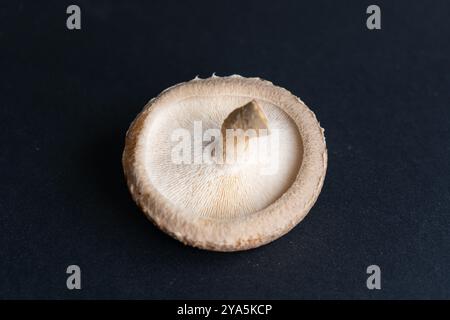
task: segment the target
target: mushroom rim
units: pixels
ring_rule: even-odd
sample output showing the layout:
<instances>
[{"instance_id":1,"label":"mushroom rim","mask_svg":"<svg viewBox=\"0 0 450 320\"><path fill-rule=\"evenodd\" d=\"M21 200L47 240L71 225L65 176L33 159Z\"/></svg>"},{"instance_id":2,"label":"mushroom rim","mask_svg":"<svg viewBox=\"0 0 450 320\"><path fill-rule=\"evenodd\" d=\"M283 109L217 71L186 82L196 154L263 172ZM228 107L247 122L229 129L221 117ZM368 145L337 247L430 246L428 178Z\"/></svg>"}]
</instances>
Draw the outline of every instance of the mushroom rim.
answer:
<instances>
[{"instance_id":1,"label":"mushroom rim","mask_svg":"<svg viewBox=\"0 0 450 320\"><path fill-rule=\"evenodd\" d=\"M131 195L148 219L163 231L182 242L198 248L217 251L237 251L250 249L269 243L285 234L302 221L316 201L323 185L327 167L327 153L324 132L312 111L297 97L287 90L261 78L246 78L236 75L225 77L214 76L204 79L196 78L190 81L178 84L165 90L147 103L131 124L127 132L122 161L126 179ZM296 125L303 143L303 159L294 181L288 189L275 201L263 209L248 215L225 220L218 220L206 217L187 218L172 204L155 188L147 177L144 159L148 130L157 113L163 109L165 102L187 89L196 92L213 88L217 93L230 86L247 92L256 91L258 95L248 95L249 98L268 101L287 113ZM229 93L223 95L246 96L247 95ZM193 97L209 95L195 94ZM213 97L218 94L208 94Z\"/></svg>"}]
</instances>

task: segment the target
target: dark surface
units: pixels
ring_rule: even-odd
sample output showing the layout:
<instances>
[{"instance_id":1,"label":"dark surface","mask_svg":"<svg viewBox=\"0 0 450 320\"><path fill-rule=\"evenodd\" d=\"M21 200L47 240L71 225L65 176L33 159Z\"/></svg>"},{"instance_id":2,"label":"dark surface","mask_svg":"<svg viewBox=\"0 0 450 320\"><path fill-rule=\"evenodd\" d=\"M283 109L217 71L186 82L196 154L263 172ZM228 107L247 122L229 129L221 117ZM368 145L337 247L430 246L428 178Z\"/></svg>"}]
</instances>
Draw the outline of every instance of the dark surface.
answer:
<instances>
[{"instance_id":1,"label":"dark surface","mask_svg":"<svg viewBox=\"0 0 450 320\"><path fill-rule=\"evenodd\" d=\"M0 298L450 298L450 5L448 1L376 1L382 10L382 31L369 31L365 25L368 1L195 1L172 2L98 1L75 1L82 9L82 31L70 31L65 28L67 2L15 1L0 8ZM325 128L330 161L323 191L307 218L290 233L269 245L250 251L230 254L207 252L184 246L156 229L140 212L131 199L123 179L121 157L126 129L147 101L169 86L199 76L208 78L214 72L220 75L260 76L292 91L309 105ZM382 291L369 291L366 287L366 266L377 263L382 269ZM66 290L66 266L78 263L82 270L82 291Z\"/></svg>"}]
</instances>

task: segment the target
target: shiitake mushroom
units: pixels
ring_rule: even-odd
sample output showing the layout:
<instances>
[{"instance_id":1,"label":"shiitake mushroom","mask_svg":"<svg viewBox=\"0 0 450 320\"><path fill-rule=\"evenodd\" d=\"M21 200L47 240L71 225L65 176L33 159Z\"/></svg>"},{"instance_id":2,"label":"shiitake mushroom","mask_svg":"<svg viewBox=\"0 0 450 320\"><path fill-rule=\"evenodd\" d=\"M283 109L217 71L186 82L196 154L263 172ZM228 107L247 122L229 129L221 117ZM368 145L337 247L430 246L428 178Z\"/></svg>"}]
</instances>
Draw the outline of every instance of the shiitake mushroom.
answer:
<instances>
[{"instance_id":1,"label":"shiitake mushroom","mask_svg":"<svg viewBox=\"0 0 450 320\"><path fill-rule=\"evenodd\" d=\"M128 129L122 162L127 183L133 198L148 218L162 230L186 244L205 249L219 251L234 251L254 248L275 240L289 231L303 219L315 202L322 188L327 166L327 154L324 132L314 114L303 102L288 91L260 78L246 78L236 75L227 77L198 78L169 88L148 103ZM265 133L246 138L242 149L245 156L253 153L254 148L248 148L252 143L267 144L275 137L276 147L267 148L262 160L257 157L256 162L239 161L239 156L231 161L217 161L218 152L212 152L210 161L203 161L205 141L201 141L202 152L191 151L183 156L192 161L177 162L173 160L174 150L182 142L174 138L174 132L181 130L190 134L189 139L184 141L184 146L193 146L191 137L197 135L204 137L205 131L214 130L224 133L226 129L260 130L265 129ZM214 143L223 147L225 160L229 159L226 146L239 147L237 140L227 144L227 140L223 134L221 140L207 141L206 145Z\"/></svg>"}]
</instances>

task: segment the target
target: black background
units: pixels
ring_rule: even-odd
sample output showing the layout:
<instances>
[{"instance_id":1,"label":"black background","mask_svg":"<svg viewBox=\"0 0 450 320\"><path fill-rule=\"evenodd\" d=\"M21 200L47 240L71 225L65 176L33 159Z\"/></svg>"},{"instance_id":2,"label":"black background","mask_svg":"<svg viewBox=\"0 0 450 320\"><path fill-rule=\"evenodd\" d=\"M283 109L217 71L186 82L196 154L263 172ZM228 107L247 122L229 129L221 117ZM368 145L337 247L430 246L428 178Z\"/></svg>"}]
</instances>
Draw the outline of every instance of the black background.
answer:
<instances>
[{"instance_id":1,"label":"black background","mask_svg":"<svg viewBox=\"0 0 450 320\"><path fill-rule=\"evenodd\" d=\"M450 5L448 1L195 1L54 1L13 1L1 4L0 19L0 298L378 298L450 298ZM240 253L214 253L187 247L165 235L145 219L131 199L123 178L121 158L127 127L148 100L167 87L196 77L209 77L214 71L219 75L238 74L265 78L292 91L310 106L325 129L329 154L329 165L323 191L307 218L286 236L266 246ZM72 3L82 7L82 30L69 32L66 27L66 7ZM66 267L72 263L82 267L82 291L66 290ZM370 31L366 28L366 7L377 3L382 9L382 30ZM366 268L375 263L382 269L382 291L366 289Z\"/></svg>"}]
</instances>

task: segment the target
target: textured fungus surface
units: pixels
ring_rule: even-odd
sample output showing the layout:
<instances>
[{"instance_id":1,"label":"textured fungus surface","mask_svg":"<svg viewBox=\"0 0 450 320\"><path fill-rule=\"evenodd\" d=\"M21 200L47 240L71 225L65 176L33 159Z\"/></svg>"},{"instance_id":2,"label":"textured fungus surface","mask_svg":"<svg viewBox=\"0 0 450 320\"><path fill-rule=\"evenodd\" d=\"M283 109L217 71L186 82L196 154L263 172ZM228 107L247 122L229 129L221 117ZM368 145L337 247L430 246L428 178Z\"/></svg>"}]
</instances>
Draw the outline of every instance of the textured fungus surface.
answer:
<instances>
[{"instance_id":1,"label":"textured fungus surface","mask_svg":"<svg viewBox=\"0 0 450 320\"><path fill-rule=\"evenodd\" d=\"M287 232L303 219L316 200L323 184L327 163L327 154L323 131L313 113L301 101L286 90L258 78L245 78L240 76L220 77L213 76L207 79L197 79L171 87L149 102L135 120L127 133L123 164L128 185L134 199L145 213L158 227L184 243L209 250L228 251L243 250L259 246L274 240ZM194 136L199 129L202 136L207 129L219 129L226 127L224 120L232 120L242 127L242 117L247 118L249 111L254 116L255 129L269 127L270 135L256 138L268 140L276 134L276 149L271 143L264 160L250 165L244 162L229 164L204 163L198 159L199 155L193 151L189 158L193 163L173 163L173 150L179 142L172 135L180 128ZM201 123L201 128L196 130L196 124ZM248 106L238 112L241 106Z\"/></svg>"}]
</instances>

